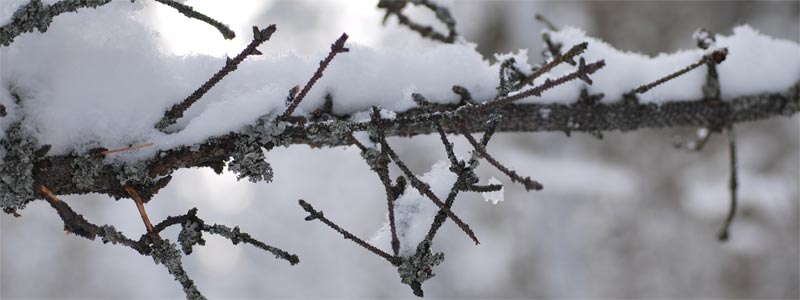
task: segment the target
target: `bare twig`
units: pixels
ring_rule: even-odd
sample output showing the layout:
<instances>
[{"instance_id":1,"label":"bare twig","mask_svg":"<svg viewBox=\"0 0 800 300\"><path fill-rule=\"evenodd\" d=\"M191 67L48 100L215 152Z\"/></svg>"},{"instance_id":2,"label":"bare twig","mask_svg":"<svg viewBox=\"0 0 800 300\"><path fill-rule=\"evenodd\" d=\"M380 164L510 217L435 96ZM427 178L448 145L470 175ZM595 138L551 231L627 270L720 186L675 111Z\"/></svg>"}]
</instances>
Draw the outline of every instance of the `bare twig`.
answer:
<instances>
[{"instance_id":1,"label":"bare twig","mask_svg":"<svg viewBox=\"0 0 800 300\"><path fill-rule=\"evenodd\" d=\"M350 49L343 47L348 37L347 33L343 33L331 46L331 50L325 59L321 61L319 66L315 72L303 88L296 97L292 97L293 101L289 105L286 110L279 119L283 119L291 115L313 86L323 75L323 72L338 53L348 52Z\"/></svg>"},{"instance_id":2,"label":"bare twig","mask_svg":"<svg viewBox=\"0 0 800 300\"><path fill-rule=\"evenodd\" d=\"M122 148L110 150L101 151L100 154L105 155L122 152L140 149L142 148L149 147L154 145L154 143L146 143L148 144L144 144L133 146Z\"/></svg>"},{"instance_id":3,"label":"bare twig","mask_svg":"<svg viewBox=\"0 0 800 300\"><path fill-rule=\"evenodd\" d=\"M434 122L435 126L440 137L441 142L444 146L447 156L451 163L451 165L455 166L460 164L459 160L456 157L453 149L453 145L448 139L444 131L441 126L438 122Z\"/></svg>"},{"instance_id":4,"label":"bare twig","mask_svg":"<svg viewBox=\"0 0 800 300\"><path fill-rule=\"evenodd\" d=\"M729 144L729 161L730 175L729 179L730 199L730 208L726 219L718 235L718 239L721 241L727 241L729 237L729 229L735 217L737 209L737 186L738 188L737 174L736 139L732 124L727 129Z\"/></svg>"},{"instance_id":5,"label":"bare twig","mask_svg":"<svg viewBox=\"0 0 800 300\"><path fill-rule=\"evenodd\" d=\"M234 58L227 61L224 67L215 74L206 82L189 96L181 102L173 106L167 111L159 122L154 126L159 130L164 131L169 126L175 123L178 119L182 117L184 112L198 100L216 84L231 72L237 69L239 64L246 58L251 55L258 55L262 53L256 49L261 44L270 39L271 35L276 31L276 26L273 24L261 30L254 26L253 28L254 36L250 44L240 53Z\"/></svg>"},{"instance_id":6,"label":"bare twig","mask_svg":"<svg viewBox=\"0 0 800 300\"><path fill-rule=\"evenodd\" d=\"M445 203L440 200L431 190L427 184L418 179L399 157L390 146L383 136L380 141L382 147L382 151L385 151L395 163L404 173L409 180L412 186L413 186L432 201L442 211L446 214L448 218L452 219L457 225L463 231L477 244L481 244L474 233L466 223L465 223L447 207Z\"/></svg>"},{"instance_id":7,"label":"bare twig","mask_svg":"<svg viewBox=\"0 0 800 300\"><path fill-rule=\"evenodd\" d=\"M445 202L446 207L450 208L454 203L456 197L459 191L458 186L461 185L464 180L466 175L477 167L478 163L477 156L473 154L473 155L467 163L466 168L462 168L458 173L458 177ZM439 228L440 228L446 220L446 212L440 209L440 210L435 217L424 240L429 247ZM481 144L485 147L488 143L493 135L497 125L499 124L496 118L487 124L484 135L481 140ZM418 246L418 251L422 248ZM473 186L473 184L469 184L469 186Z\"/></svg>"},{"instance_id":8,"label":"bare twig","mask_svg":"<svg viewBox=\"0 0 800 300\"><path fill-rule=\"evenodd\" d=\"M543 84L513 95L486 102L480 105L469 107L464 107L464 111L476 110L481 111L506 105L530 96L540 96L545 91L559 85L576 79L580 79L588 84L592 84L592 80L588 76L605 66L605 62L601 60L591 63L587 65L582 57L579 60L578 70L553 80L547 79Z\"/></svg>"},{"instance_id":9,"label":"bare twig","mask_svg":"<svg viewBox=\"0 0 800 300\"><path fill-rule=\"evenodd\" d=\"M578 55L584 52L588 47L588 42L583 42L573 46L572 48L562 55L554 56L553 60L538 69L533 73L522 81L522 85L533 83L534 80L555 67L568 60L571 60Z\"/></svg>"},{"instance_id":10,"label":"bare twig","mask_svg":"<svg viewBox=\"0 0 800 300\"><path fill-rule=\"evenodd\" d=\"M539 13L535 14L535 19L540 22L544 24L549 30L554 31L558 31L558 29L554 24L541 14L537 14Z\"/></svg>"},{"instance_id":11,"label":"bare twig","mask_svg":"<svg viewBox=\"0 0 800 300\"><path fill-rule=\"evenodd\" d=\"M423 38L427 38L445 43L454 43L458 35L455 28L456 24L448 8L443 6L440 6L433 2L428 0L380 0L378 4L378 8L386 10L383 20L384 25L389 16L393 15L397 17L400 24L407 27L411 30L420 34ZM421 5L427 8L433 12L438 20L447 26L448 31L447 35L437 32L430 26L420 24L412 20L402 12L405 7L409 3L416 5Z\"/></svg>"},{"instance_id":12,"label":"bare twig","mask_svg":"<svg viewBox=\"0 0 800 300\"><path fill-rule=\"evenodd\" d=\"M394 265L399 265L402 260L398 257L387 253L377 248L337 225L325 217L322 211L318 211L310 204L302 199L298 199L298 204L310 215L305 218L306 221L318 220L343 235L345 239L349 239L371 252L385 259Z\"/></svg>"},{"instance_id":13,"label":"bare twig","mask_svg":"<svg viewBox=\"0 0 800 300\"><path fill-rule=\"evenodd\" d=\"M153 241L156 242L160 240L158 234L153 230L153 226L149 219L144 207L144 203L142 199L136 191L136 190L129 185L124 186L125 191L129 194L134 201L136 205L144 224L145 224L147 231L150 235Z\"/></svg>"},{"instance_id":14,"label":"bare twig","mask_svg":"<svg viewBox=\"0 0 800 300\"><path fill-rule=\"evenodd\" d=\"M394 256L398 256L400 245L396 229L394 204L395 200L401 196L405 188L405 181L402 176L398 177L396 186L393 186L389 175L388 163L390 161L386 154L376 149L366 147L355 138L351 133L349 136L357 147L362 151L361 155L370 167L379 177L386 193L387 202L387 206L391 236L391 244Z\"/></svg>"},{"instance_id":15,"label":"bare twig","mask_svg":"<svg viewBox=\"0 0 800 300\"><path fill-rule=\"evenodd\" d=\"M657 86L684 74L704 64L710 64L708 63L718 64L725 60L728 52L726 48L721 48L723 49L716 50L709 54L703 56L699 61L673 73L668 75L653 82L635 88L635 89L631 91L638 94L642 94Z\"/></svg>"},{"instance_id":16,"label":"bare twig","mask_svg":"<svg viewBox=\"0 0 800 300\"><path fill-rule=\"evenodd\" d=\"M196 11L190 6L177 2L173 0L155 0L158 2L167 6L171 7L175 9L180 13L186 16L186 17L196 19L206 23L214 27L222 34L224 38L229 40L235 38L235 32L233 31L224 24L204 14L200 13Z\"/></svg>"},{"instance_id":17,"label":"bare twig","mask_svg":"<svg viewBox=\"0 0 800 300\"><path fill-rule=\"evenodd\" d=\"M273 254L278 258L284 259L292 265L299 263L299 257L296 255L288 252L255 239L246 233L240 232L238 226L232 229L226 226L217 224L211 225L204 225L202 230L214 234L222 236L230 240L235 245L239 243L244 243L249 244Z\"/></svg>"},{"instance_id":18,"label":"bare twig","mask_svg":"<svg viewBox=\"0 0 800 300\"><path fill-rule=\"evenodd\" d=\"M529 177L522 177L515 172L515 171L508 168L503 165L487 152L485 148L477 142L471 134L465 131L464 136L479 154L482 157L499 170L505 174L514 182L518 182L522 184L527 191L534 190L540 190L543 188L542 184L534 180Z\"/></svg>"},{"instance_id":19,"label":"bare twig","mask_svg":"<svg viewBox=\"0 0 800 300\"><path fill-rule=\"evenodd\" d=\"M44 185L39 185L39 190L51 204L53 204L57 206L61 204L61 200L57 198L57 196L48 188Z\"/></svg>"}]
</instances>

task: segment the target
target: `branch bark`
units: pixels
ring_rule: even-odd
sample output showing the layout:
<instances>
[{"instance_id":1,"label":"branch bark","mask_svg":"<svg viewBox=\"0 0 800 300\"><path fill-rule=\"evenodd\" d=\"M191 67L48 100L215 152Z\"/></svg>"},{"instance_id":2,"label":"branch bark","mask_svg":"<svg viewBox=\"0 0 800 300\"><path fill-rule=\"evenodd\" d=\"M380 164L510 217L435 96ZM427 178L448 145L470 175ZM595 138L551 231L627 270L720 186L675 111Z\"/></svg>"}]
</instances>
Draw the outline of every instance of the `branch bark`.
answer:
<instances>
[{"instance_id":1,"label":"branch bark","mask_svg":"<svg viewBox=\"0 0 800 300\"><path fill-rule=\"evenodd\" d=\"M399 113L394 120L382 119L380 125L369 122L355 122L342 120L310 119L303 123L290 123L276 140L280 140L282 146L305 144L315 147L329 147L350 145L352 141L348 136L350 132L367 130L372 126L380 126L387 136L408 137L435 132L434 122L438 122L446 132L458 134L465 132L473 133L483 131L486 123L496 114L503 115L503 121L497 126L497 132L530 132L553 131L598 133L612 131L630 131L648 128L696 127L719 128L732 124L793 115L800 111L800 81L784 92L737 97L729 101L719 102L699 100L695 101L674 101L661 104L642 104L626 101L608 104L580 101L570 104L511 104L489 111L472 111L467 114L457 114L456 105L432 105ZM203 144L193 148L188 146L164 151L144 164L151 178L161 178L145 186L133 186L140 192L143 199L148 200L161 188L167 184L173 171L183 168L200 167L210 167L219 173L235 149L236 133L229 134L209 139ZM81 157L74 155L46 156L35 164L34 172L35 186L46 185L57 195L71 194L102 193L118 198L128 196L117 179L118 172L112 166L106 165L95 175L91 184L78 187L71 180L79 171L75 166ZM456 112L446 117L442 112Z\"/></svg>"}]
</instances>

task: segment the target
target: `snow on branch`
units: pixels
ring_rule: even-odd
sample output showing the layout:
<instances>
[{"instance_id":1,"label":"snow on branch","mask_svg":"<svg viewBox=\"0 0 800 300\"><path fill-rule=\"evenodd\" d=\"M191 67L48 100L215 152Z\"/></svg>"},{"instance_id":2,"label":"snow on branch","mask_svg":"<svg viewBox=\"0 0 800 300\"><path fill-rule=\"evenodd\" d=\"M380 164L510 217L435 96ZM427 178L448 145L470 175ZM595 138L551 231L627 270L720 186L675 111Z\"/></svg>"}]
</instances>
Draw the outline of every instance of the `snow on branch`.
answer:
<instances>
[{"instance_id":1,"label":"snow on branch","mask_svg":"<svg viewBox=\"0 0 800 300\"><path fill-rule=\"evenodd\" d=\"M175 121L183 116L183 113L221 80L231 72L237 69L238 65L249 56L254 55L262 55L257 47L269 40L272 35L276 30L276 26L273 24L262 29L258 29L255 25L253 28L253 41L235 57L227 60L223 68L216 73L200 87L180 103L176 104L166 112L163 117L155 126L159 130L164 131L170 125L174 124Z\"/></svg>"},{"instance_id":2,"label":"snow on branch","mask_svg":"<svg viewBox=\"0 0 800 300\"><path fill-rule=\"evenodd\" d=\"M182 286L188 299L204 298L182 266L178 243L187 256L196 245L204 245L203 233L222 235L235 244L248 243L296 265L298 257L252 238L235 227L208 225L196 215L197 209L152 225L144 205L169 183L174 172L183 168L209 167L219 174L225 168L254 182L271 181L273 172L264 150L297 144L325 147L355 145L372 171L378 176L386 194L388 221L373 241L362 240L335 223L303 199L298 204L309 214L306 220L317 220L396 267L402 283L409 285L415 295L423 296L422 283L434 276L433 268L444 261L444 254L433 251L435 237L448 218L473 242L480 243L468 222L452 211L457 198L462 192L491 193L492 202L502 199L503 186L492 178L484 186L474 171L482 158L528 190L541 190L542 184L502 164L486 148L494 133L555 131L588 133L602 138L602 132L639 130L646 128L697 127L729 134L731 208L719 237L727 239L727 229L736 212L736 162L733 126L739 123L795 115L800 109L800 47L795 43L772 39L747 26L737 27L731 36L715 35L703 30L694 35L700 48L652 57L621 51L574 28L551 28L543 34L549 53L540 64L530 66L526 52L496 55L492 64L475 51L475 47L457 40L456 25L447 7L428 0L379 1L378 7L407 27L442 44L420 53L380 51L347 44L348 35L342 33L323 60L291 55L244 60L260 53L256 48L276 33L277 25L253 29L253 41L219 70L215 58L199 57L187 59L156 53L151 32L127 18L117 18L124 29L91 43L62 33L13 41L22 32L47 29L53 16L82 7L95 7L111 1L64 1L48 6L34 0L16 11L13 20L2 28L0 42L12 62L0 90L0 208L16 217L31 201L46 200L60 216L67 231L86 238L126 246L164 266ZM115 198L133 198L147 231L137 240L130 239L109 225L93 225L56 196L64 194L102 193ZM418 177L390 146L387 137L406 137L438 133L448 160L433 165L430 171ZM409 3L430 9L449 31L445 34L411 20L402 11ZM465 135L473 150L470 159L459 158L447 134ZM228 36L217 22L173 1L158 0L193 18L204 20ZM48 39L55 39L72 50L56 55L47 55ZM161 232L172 225L182 226L176 244L160 237ZM91 22L76 19L66 20L65 26L91 26ZM132 37L142 38L121 49L112 46ZM402 173L393 181L388 167L393 162ZM174 98L195 91L178 103ZM472 135L483 132L480 141Z\"/></svg>"}]
</instances>

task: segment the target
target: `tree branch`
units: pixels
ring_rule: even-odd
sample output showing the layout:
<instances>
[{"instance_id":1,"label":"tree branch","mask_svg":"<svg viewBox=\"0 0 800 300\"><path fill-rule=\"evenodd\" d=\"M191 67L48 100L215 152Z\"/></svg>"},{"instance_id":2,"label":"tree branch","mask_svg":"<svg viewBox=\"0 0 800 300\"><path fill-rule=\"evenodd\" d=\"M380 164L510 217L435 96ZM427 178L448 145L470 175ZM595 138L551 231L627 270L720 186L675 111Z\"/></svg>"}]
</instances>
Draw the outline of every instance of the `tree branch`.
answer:
<instances>
[{"instance_id":1,"label":"tree branch","mask_svg":"<svg viewBox=\"0 0 800 300\"><path fill-rule=\"evenodd\" d=\"M196 11L190 6L182 4L172 0L157 0L155 1L170 7L176 9L180 13L186 16L186 17L196 19L206 23L214 27L222 34L224 38L229 40L235 38L235 32L233 31L224 24L204 14L200 13Z\"/></svg>"},{"instance_id":2,"label":"tree branch","mask_svg":"<svg viewBox=\"0 0 800 300\"><path fill-rule=\"evenodd\" d=\"M638 104L622 102L608 104L576 102L572 104L510 104L491 111L482 111L434 120L428 116L438 112L455 110L455 105L430 105L422 109L414 109L398 114L396 119L380 119L385 135L406 137L433 133L435 129L433 122L438 121L446 133L482 132L494 113L503 116L503 122L497 126L497 132L526 132L559 131L585 132L630 131L648 128L702 127L723 129L726 125L792 115L800 111L800 82L784 92L739 97L729 101L711 102L701 100ZM92 176L91 184L79 187L70 180L80 172L74 166L82 157L74 155L47 156L35 163L34 172L35 185L44 184L57 194L69 194L102 193L118 198L127 196L116 178L120 171L106 164ZM195 148L187 146L164 151L145 164L150 177L167 176L177 169L193 167L211 167L221 170L221 166L235 149L235 141L238 134L232 133L211 139ZM371 126L369 122L332 121L310 119L306 124L289 124L279 137L283 145L306 144L315 147L327 147L349 145L353 142L346 135L353 131L362 131ZM170 178L165 177L154 183L136 187L144 200L150 199Z\"/></svg>"}]
</instances>

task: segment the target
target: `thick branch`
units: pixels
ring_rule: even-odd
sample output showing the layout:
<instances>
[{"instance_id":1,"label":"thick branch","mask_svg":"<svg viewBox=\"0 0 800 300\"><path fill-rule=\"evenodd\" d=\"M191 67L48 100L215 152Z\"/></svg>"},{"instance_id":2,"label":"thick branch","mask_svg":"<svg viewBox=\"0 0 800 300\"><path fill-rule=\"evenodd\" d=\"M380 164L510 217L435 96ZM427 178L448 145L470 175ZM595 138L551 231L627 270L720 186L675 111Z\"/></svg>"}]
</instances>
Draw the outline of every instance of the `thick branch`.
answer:
<instances>
[{"instance_id":1,"label":"thick branch","mask_svg":"<svg viewBox=\"0 0 800 300\"><path fill-rule=\"evenodd\" d=\"M577 102L572 104L511 104L489 111L473 111L448 117L431 118L438 111L455 111L455 105L434 105L397 114L396 119L380 119L386 136L410 136L433 133L435 129L433 122L438 122L447 133L482 132L493 114L501 114L504 120L497 128L497 132L519 132L564 131L578 132L629 131L648 128L694 127L721 128L731 124L795 115L800 109L800 82L785 92L740 97L725 102L691 101L667 102L663 104L639 104L623 102L607 104ZM36 163L34 170L35 185L44 184L57 194L80 194L93 192L107 194L118 198L127 196L117 180L115 170L110 166L105 166L95 176L92 184L78 188L71 180L79 172L72 166L80 157L74 156L49 156ZM184 147L166 151L147 163L151 177L170 175L174 170L182 168L208 166L218 168L229 158L235 147L236 133L210 139L198 148ZM316 147L350 145L353 141L347 137L350 131L367 130L369 124L344 121L317 121L313 120L301 125L289 124L280 137L284 145L297 144L306 144ZM148 199L166 183L160 181L152 186L136 187L144 199Z\"/></svg>"}]
</instances>

